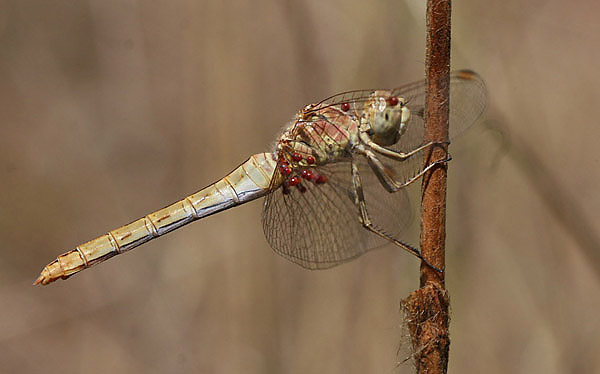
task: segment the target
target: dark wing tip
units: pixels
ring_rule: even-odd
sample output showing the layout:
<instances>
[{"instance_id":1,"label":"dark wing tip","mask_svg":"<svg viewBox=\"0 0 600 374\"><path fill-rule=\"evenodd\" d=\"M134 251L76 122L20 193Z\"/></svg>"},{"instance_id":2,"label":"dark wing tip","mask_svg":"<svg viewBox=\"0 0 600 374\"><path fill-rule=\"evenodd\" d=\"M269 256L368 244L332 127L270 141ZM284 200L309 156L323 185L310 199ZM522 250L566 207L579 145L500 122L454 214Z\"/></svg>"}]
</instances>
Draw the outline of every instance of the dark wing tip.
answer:
<instances>
[{"instance_id":1,"label":"dark wing tip","mask_svg":"<svg viewBox=\"0 0 600 374\"><path fill-rule=\"evenodd\" d=\"M459 79L466 80L479 80L481 79L479 75L475 72L471 70L465 69L464 70L460 70L455 72L455 76Z\"/></svg>"}]
</instances>

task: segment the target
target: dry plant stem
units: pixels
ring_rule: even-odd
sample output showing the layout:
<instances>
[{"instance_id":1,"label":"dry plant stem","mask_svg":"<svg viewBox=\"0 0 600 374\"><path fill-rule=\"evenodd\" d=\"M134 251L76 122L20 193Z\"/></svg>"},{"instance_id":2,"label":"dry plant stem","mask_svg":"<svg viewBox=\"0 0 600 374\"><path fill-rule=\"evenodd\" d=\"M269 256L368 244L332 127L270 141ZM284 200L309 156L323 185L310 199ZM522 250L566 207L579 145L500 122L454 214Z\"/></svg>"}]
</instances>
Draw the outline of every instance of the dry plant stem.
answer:
<instances>
[{"instance_id":1,"label":"dry plant stem","mask_svg":"<svg viewBox=\"0 0 600 374\"><path fill-rule=\"evenodd\" d=\"M448 313L449 301L444 286L444 274L437 271L422 263L420 281L421 288L410 295L404 303L409 319L408 324L414 350L417 373L439 374L447 372L449 345L449 317ZM451 0L428 0L427 5L426 78L428 83L427 90L425 120L426 124L425 141L444 142L448 140L449 112L450 35ZM424 175L422 191L421 232L421 248L423 256L433 265L441 269L445 267L445 229L446 187L447 167L442 164ZM447 153L446 146L433 147L424 161L428 163L445 158Z\"/></svg>"},{"instance_id":2,"label":"dry plant stem","mask_svg":"<svg viewBox=\"0 0 600 374\"><path fill-rule=\"evenodd\" d=\"M402 303L402 309L405 316L405 322L412 340L412 355L417 373L446 373L447 369L449 344L448 329L449 313L448 315L449 299L445 290L436 283L431 282L411 293Z\"/></svg>"}]
</instances>

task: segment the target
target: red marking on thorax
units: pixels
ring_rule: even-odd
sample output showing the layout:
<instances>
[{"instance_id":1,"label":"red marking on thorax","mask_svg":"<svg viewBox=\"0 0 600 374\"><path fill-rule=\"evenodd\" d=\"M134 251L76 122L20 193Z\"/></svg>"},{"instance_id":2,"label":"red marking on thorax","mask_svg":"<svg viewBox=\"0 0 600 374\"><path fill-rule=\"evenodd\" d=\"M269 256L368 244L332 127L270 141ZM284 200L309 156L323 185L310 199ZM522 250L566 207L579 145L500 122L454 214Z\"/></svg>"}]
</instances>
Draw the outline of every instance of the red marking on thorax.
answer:
<instances>
[{"instance_id":1,"label":"red marking on thorax","mask_svg":"<svg viewBox=\"0 0 600 374\"><path fill-rule=\"evenodd\" d=\"M347 126L349 121L330 121L320 120L315 122L314 121L312 128L315 134L322 138L327 137L338 143L343 143L349 138L348 133Z\"/></svg>"}]
</instances>

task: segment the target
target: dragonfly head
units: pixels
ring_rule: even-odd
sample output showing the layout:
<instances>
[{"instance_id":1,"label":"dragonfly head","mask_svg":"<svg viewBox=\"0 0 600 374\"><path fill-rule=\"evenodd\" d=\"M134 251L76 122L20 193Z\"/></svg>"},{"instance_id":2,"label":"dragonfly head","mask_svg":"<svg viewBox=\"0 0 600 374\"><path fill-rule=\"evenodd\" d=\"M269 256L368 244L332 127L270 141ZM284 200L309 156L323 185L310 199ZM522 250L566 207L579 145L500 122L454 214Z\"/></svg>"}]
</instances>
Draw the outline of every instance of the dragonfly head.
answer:
<instances>
[{"instance_id":1,"label":"dragonfly head","mask_svg":"<svg viewBox=\"0 0 600 374\"><path fill-rule=\"evenodd\" d=\"M389 91L375 91L365 105L363 113L363 120L373 141L379 145L383 146L387 146L395 144L406 129L406 125L410 118L410 112L404 99L391 95Z\"/></svg>"}]
</instances>

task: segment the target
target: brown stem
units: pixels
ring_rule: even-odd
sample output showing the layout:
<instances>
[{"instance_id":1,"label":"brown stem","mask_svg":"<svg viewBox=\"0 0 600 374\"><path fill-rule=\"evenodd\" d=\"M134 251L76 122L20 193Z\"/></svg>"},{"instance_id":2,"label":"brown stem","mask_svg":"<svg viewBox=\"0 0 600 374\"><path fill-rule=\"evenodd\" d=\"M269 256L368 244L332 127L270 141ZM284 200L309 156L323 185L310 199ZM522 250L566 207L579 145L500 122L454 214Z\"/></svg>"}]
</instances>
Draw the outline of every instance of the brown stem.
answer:
<instances>
[{"instance_id":1,"label":"brown stem","mask_svg":"<svg viewBox=\"0 0 600 374\"><path fill-rule=\"evenodd\" d=\"M408 325L414 351L417 373L440 374L447 372L449 346L450 342L448 333L449 321L448 307L449 301L444 284L444 275L423 263L421 264L420 289L412 293L404 302L404 308L407 313ZM451 0L427 0L427 28L426 69L427 89L425 119L426 124L425 141L443 142L448 140L449 112L450 35ZM443 269L445 265L445 250L446 186L447 168L442 164L424 175L422 191L421 230L421 249L423 257L434 266ZM435 147L426 156L425 163L445 158L447 153L446 147Z\"/></svg>"}]
</instances>

